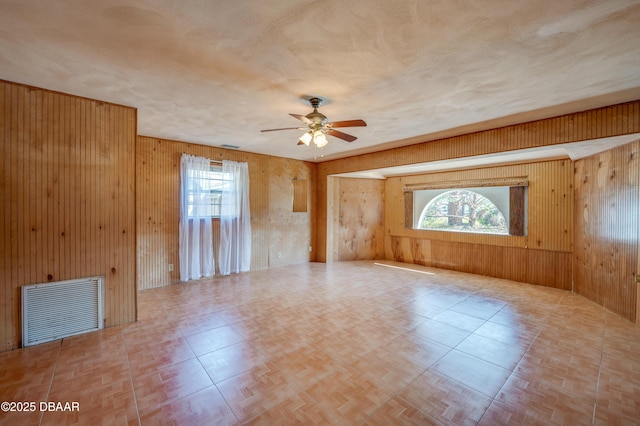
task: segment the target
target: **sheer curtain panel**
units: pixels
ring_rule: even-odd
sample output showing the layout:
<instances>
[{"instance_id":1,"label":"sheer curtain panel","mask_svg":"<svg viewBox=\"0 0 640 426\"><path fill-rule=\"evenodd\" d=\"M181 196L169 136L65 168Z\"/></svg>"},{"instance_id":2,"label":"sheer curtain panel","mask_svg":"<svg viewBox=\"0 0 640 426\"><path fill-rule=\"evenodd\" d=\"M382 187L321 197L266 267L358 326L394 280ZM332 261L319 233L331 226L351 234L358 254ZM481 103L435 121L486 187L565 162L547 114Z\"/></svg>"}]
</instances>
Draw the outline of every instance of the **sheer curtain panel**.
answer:
<instances>
[{"instance_id":1,"label":"sheer curtain panel","mask_svg":"<svg viewBox=\"0 0 640 426\"><path fill-rule=\"evenodd\" d=\"M210 159L183 154L181 158L180 178L181 191L179 239L180 280L186 281L215 275L215 266L213 252L213 246L211 212L211 191L207 184L210 172Z\"/></svg>"},{"instance_id":2,"label":"sheer curtain panel","mask_svg":"<svg viewBox=\"0 0 640 426\"><path fill-rule=\"evenodd\" d=\"M220 245L218 262L220 273L224 275L249 271L251 256L251 237L249 193L249 179L248 164L244 163L224 160L222 166L224 181L221 198L220 235Z\"/></svg>"}]
</instances>

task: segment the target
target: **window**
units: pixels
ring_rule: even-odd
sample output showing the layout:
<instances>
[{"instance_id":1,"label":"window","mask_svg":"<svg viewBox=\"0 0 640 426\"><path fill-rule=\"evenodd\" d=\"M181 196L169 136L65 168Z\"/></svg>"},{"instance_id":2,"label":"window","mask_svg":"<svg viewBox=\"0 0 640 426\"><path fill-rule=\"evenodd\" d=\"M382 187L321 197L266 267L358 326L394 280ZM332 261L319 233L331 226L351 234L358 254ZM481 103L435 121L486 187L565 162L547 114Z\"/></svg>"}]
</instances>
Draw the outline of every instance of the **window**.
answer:
<instances>
[{"instance_id":1,"label":"window","mask_svg":"<svg viewBox=\"0 0 640 426\"><path fill-rule=\"evenodd\" d=\"M187 214L188 218L203 217L219 218L221 210L221 198L223 186L230 178L225 176L221 166L212 164L209 170L201 171L191 169L187 171L187 176L191 181L188 188L187 199ZM196 215L196 209L199 209L200 214Z\"/></svg>"},{"instance_id":2,"label":"window","mask_svg":"<svg viewBox=\"0 0 640 426\"><path fill-rule=\"evenodd\" d=\"M405 227L409 228L429 230L495 234L499 235L526 236L527 191L528 181L526 177L514 177L512 178L494 178L474 180L439 182L406 185L402 188L405 195Z\"/></svg>"},{"instance_id":3,"label":"window","mask_svg":"<svg viewBox=\"0 0 640 426\"><path fill-rule=\"evenodd\" d=\"M464 189L455 189L439 194L428 203L422 211L417 226L420 229L442 230L466 232L476 232L502 234L509 234L506 219L500 210L490 199L475 191Z\"/></svg>"},{"instance_id":4,"label":"window","mask_svg":"<svg viewBox=\"0 0 640 426\"><path fill-rule=\"evenodd\" d=\"M221 166L215 165L207 158L183 153L180 162L180 223L179 230L180 276L181 282L215 275L215 270L212 217L219 219L218 267L221 275L248 271L251 263L251 235L249 191L249 172L247 163L224 160Z\"/></svg>"}]
</instances>

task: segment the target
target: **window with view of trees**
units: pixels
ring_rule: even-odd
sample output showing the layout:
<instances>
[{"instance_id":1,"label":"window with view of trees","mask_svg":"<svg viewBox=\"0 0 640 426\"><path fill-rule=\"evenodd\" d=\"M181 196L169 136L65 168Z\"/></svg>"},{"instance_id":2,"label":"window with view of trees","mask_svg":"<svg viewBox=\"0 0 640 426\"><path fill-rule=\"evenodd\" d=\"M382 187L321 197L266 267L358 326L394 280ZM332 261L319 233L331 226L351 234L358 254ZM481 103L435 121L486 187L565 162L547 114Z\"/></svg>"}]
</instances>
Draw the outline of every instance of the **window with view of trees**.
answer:
<instances>
[{"instance_id":1,"label":"window with view of trees","mask_svg":"<svg viewBox=\"0 0 640 426\"><path fill-rule=\"evenodd\" d=\"M457 189L445 192L431 200L421 213L417 228L423 229L442 230L469 232L477 232L501 234L508 234L509 231L505 217L495 204L486 197L476 192L465 189Z\"/></svg>"},{"instance_id":2,"label":"window with view of trees","mask_svg":"<svg viewBox=\"0 0 640 426\"><path fill-rule=\"evenodd\" d=\"M491 234L498 235L525 236L527 232L527 195L528 181L527 177L502 177L471 180L413 183L403 185L405 208L405 227L414 229Z\"/></svg>"}]
</instances>

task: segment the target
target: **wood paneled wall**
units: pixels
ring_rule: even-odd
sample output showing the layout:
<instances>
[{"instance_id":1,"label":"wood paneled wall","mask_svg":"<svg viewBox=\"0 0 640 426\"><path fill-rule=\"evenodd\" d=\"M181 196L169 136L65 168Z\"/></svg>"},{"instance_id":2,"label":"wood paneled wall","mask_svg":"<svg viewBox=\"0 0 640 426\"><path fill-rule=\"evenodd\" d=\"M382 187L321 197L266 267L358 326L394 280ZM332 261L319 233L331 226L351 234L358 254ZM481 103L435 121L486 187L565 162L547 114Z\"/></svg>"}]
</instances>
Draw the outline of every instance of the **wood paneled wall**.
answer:
<instances>
[{"instance_id":1,"label":"wood paneled wall","mask_svg":"<svg viewBox=\"0 0 640 426\"><path fill-rule=\"evenodd\" d=\"M634 142L576 162L575 167L575 209L576 225L574 257L575 280L575 291L580 294L632 321L636 321L638 314L637 297L638 291L635 276L638 272L638 253L640 218L640 142Z\"/></svg>"},{"instance_id":2,"label":"wood paneled wall","mask_svg":"<svg viewBox=\"0 0 640 426\"><path fill-rule=\"evenodd\" d=\"M7 82L0 82L0 232L0 351L16 348L21 344L20 287L24 285L95 276L104 276L104 323L107 327L136 320L135 253L135 198L134 194L136 119L136 109Z\"/></svg>"},{"instance_id":3,"label":"wood paneled wall","mask_svg":"<svg viewBox=\"0 0 640 426\"><path fill-rule=\"evenodd\" d=\"M333 260L341 261L371 259L384 259L384 180L370 179L335 178L336 196L335 207L331 214L333 225Z\"/></svg>"},{"instance_id":4,"label":"wood paneled wall","mask_svg":"<svg viewBox=\"0 0 640 426\"><path fill-rule=\"evenodd\" d=\"M400 177L391 177L386 180L386 196L388 200L385 213L387 219L386 232L389 235L476 244L518 247L554 251L572 252L573 240L572 225L573 205L573 163L567 159L550 161L425 174ZM402 191L403 185L485 179L524 177L530 182L528 187L527 236L512 236L419 230L404 227L404 195Z\"/></svg>"},{"instance_id":5,"label":"wood paneled wall","mask_svg":"<svg viewBox=\"0 0 640 426\"><path fill-rule=\"evenodd\" d=\"M269 166L264 178L268 181L268 209L266 213L268 220L268 252L269 256L268 267L275 267L307 262L315 260L317 250L316 245L317 209L316 196L316 165L312 163L276 157L269 157ZM294 179L301 180L306 180L308 186L307 195L307 212L293 212L293 203Z\"/></svg>"},{"instance_id":6,"label":"wood paneled wall","mask_svg":"<svg viewBox=\"0 0 640 426\"><path fill-rule=\"evenodd\" d=\"M385 208L385 226L387 258L408 263L415 263L565 289L571 289L571 255L573 240L573 167L570 159L504 166L388 178L386 182L386 197L389 201ZM527 236L514 236L419 230L405 227L403 186L415 184L516 177L525 177L530 182L528 187Z\"/></svg>"},{"instance_id":7,"label":"wood paneled wall","mask_svg":"<svg viewBox=\"0 0 640 426\"><path fill-rule=\"evenodd\" d=\"M435 140L426 139L424 143L324 162L319 165L319 177L335 174L425 162L504 152L508 151L602 138L636 133L640 133L640 100L566 115L557 117Z\"/></svg>"},{"instance_id":8,"label":"wood paneled wall","mask_svg":"<svg viewBox=\"0 0 640 426\"><path fill-rule=\"evenodd\" d=\"M318 261L325 261L334 254L335 247L333 223L327 215L335 200L334 175L351 172L486 154L629 134L640 133L640 101L625 103L542 120L436 140L427 140L419 144L325 162L318 165ZM386 256L420 263L433 262L442 267L458 267L448 261L446 253L463 252L477 253L474 249L481 248L493 253L490 259L503 259L490 265L488 275L499 276L498 269L507 277L521 281L570 288L573 223L563 219L561 227L556 221L557 214L546 216L541 212L554 210L555 205L570 206L573 191L564 192L574 183L565 169L553 191L547 191L528 212L537 222L529 223L529 237L511 237L505 240L490 236L476 241L476 237L452 236L444 233L427 239L402 231L397 235L389 236L385 246ZM401 187L393 188L396 184L389 182L386 187L385 202L387 206L403 204ZM404 216L400 215L401 209L387 210L385 216L385 230L403 227ZM478 271L476 265L465 262L460 263L463 270ZM562 167L572 169L571 162L566 161ZM538 176L544 177L548 172L541 169ZM511 269L505 272L502 265L510 265ZM548 163L539 167L553 167L558 166ZM564 219L572 217L572 213L565 213Z\"/></svg>"},{"instance_id":9,"label":"wood paneled wall","mask_svg":"<svg viewBox=\"0 0 640 426\"><path fill-rule=\"evenodd\" d=\"M186 153L206 157L212 160L229 160L247 162L249 166L252 237L251 270L259 270L296 263L307 262L314 259L315 251L309 251L309 247L315 247L316 203L315 194L316 166L312 163L182 142L139 136L137 144L137 175L136 179L138 244L137 249L138 271L138 288L143 289L167 285L179 281L178 233L179 215L179 171L181 154ZM293 179L305 179L308 183L308 212L293 212ZM214 220L214 246L217 236L218 222ZM170 273L168 265L174 264L174 270Z\"/></svg>"},{"instance_id":10,"label":"wood paneled wall","mask_svg":"<svg viewBox=\"0 0 640 426\"><path fill-rule=\"evenodd\" d=\"M327 204L331 197L327 190L327 177L335 174L432 161L503 152L512 150L574 142L640 132L640 100L627 103L565 115L558 117L431 141L404 147L325 162L318 165L318 223L321 224L318 234L318 261L326 261L328 252L326 242L328 237L326 230L331 225L327 223Z\"/></svg>"}]
</instances>

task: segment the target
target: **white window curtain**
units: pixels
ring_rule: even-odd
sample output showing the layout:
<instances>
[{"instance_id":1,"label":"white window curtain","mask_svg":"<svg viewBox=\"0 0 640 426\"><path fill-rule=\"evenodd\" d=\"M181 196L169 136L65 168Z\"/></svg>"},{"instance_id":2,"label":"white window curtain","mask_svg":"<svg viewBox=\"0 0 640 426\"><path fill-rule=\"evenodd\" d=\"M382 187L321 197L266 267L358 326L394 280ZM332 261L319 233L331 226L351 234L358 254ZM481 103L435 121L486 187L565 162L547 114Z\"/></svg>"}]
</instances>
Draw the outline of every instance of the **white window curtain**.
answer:
<instances>
[{"instance_id":1,"label":"white window curtain","mask_svg":"<svg viewBox=\"0 0 640 426\"><path fill-rule=\"evenodd\" d=\"M251 237L249 191L249 179L248 164L224 160L222 166L224 181L221 198L220 231L220 245L218 261L221 276L233 273L245 272L250 269L251 249Z\"/></svg>"},{"instance_id":2,"label":"white window curtain","mask_svg":"<svg viewBox=\"0 0 640 426\"><path fill-rule=\"evenodd\" d=\"M215 266L213 252L213 246L211 212L211 196L209 188L204 184L207 180L210 169L210 159L183 154L181 158L181 164L180 173L181 191L179 239L180 280L186 281L215 275Z\"/></svg>"}]
</instances>

